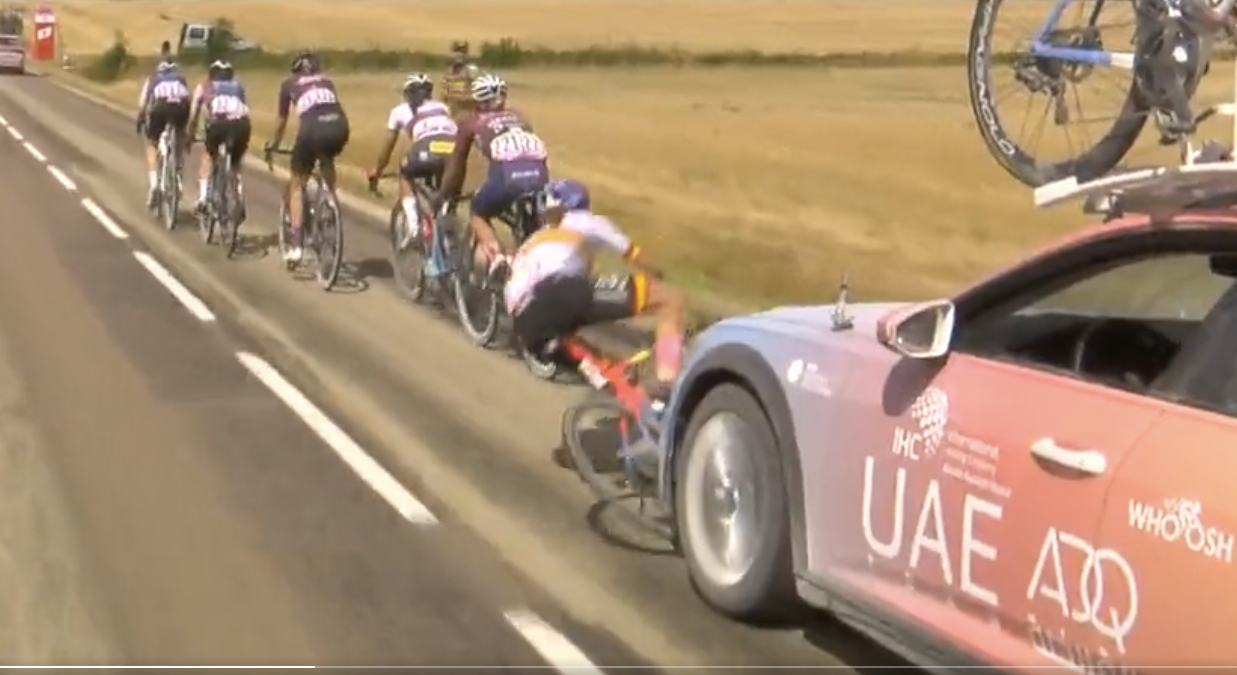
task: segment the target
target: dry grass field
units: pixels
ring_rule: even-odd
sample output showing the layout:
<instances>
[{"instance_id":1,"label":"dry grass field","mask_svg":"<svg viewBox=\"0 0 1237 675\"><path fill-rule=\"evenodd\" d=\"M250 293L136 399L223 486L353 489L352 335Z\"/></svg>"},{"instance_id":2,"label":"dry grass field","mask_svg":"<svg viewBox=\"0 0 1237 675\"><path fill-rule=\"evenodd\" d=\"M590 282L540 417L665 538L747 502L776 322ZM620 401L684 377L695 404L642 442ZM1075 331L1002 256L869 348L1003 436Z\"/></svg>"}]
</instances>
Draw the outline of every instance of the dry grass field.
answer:
<instances>
[{"instance_id":1,"label":"dry grass field","mask_svg":"<svg viewBox=\"0 0 1237 675\"><path fill-rule=\"evenodd\" d=\"M613 215L674 273L694 286L723 292L745 304L829 298L842 271L849 271L859 297L931 296L946 293L1084 220L1076 210L1034 212L1030 192L1006 176L987 155L969 114L964 71L957 68L861 69L641 69L518 70L507 73L513 104L527 111L550 144L555 174L583 178L596 188L600 210ZM859 2L688 0L656 0L667 16L684 22L694 6L716 21L728 11L738 16L742 6L804 8L806 18L795 20L789 9L777 14L788 32L779 40L761 34L760 11L738 20L754 22L751 31L736 26L731 34L768 49L808 47L806 26L835 16L859 16ZM339 82L354 128L346 159L354 168L372 164L389 107L398 102L399 73L346 75ZM437 18L414 30L432 48L458 35L478 40L511 27L526 26L530 41L557 40L547 26L514 9L548 7L542 0L506 0L511 24L453 14L458 7L479 7L499 0L460 0L459 4L428 1L413 7ZM119 21L130 36L144 35L140 17L162 12L194 17L195 2L97 2L64 2L66 34L77 23L69 9L90 16L102 6L147 8ZM963 35L969 8L943 0L930 3L944 20L911 20L901 36L931 41L942 37L950 20ZM270 133L278 73L242 73L254 100L259 141ZM617 31L619 41L640 34L639 27L624 28L617 16L589 22L599 33L562 31L584 45L605 41L605 30ZM257 0L210 5L234 18L244 33L266 41L260 30L244 31L251 10L278 6ZM137 96L135 79L90 87L129 107ZM739 46L716 27L692 31L678 25L700 47ZM301 29L323 35L322 44L346 47L349 28L334 32L304 20ZM358 0L333 15L342 25L380 3ZM927 11L928 2L869 3L864 6L897 9L905 16ZM873 32L871 42L889 50L896 28ZM1217 67L1208 82L1223 91L1232 71ZM1147 145L1135 151L1132 161L1149 161L1164 153ZM576 0L579 4L620 13L608 0ZM839 45L865 42L829 25ZM288 36L270 27L273 44L288 45ZM672 39L674 31L661 24L651 35ZM154 44L167 33L148 32L145 39ZM311 1L304 5L327 17L327 10Z\"/></svg>"},{"instance_id":2,"label":"dry grass field","mask_svg":"<svg viewBox=\"0 0 1237 675\"><path fill-rule=\"evenodd\" d=\"M963 50L974 2L964 0L909 0L893 3L864 0L488 0L349 0L343 3L324 0L240 0L225 2L214 0L63 0L49 3L64 19L65 48L75 53L97 53L111 44L114 30L123 29L136 52L155 53L160 40L169 37L183 21L209 21L223 14L232 19L241 34L275 50L321 45L443 50L451 40L463 37L478 42L511 37L526 43L563 49L610 43L673 46L691 50L750 49L769 52L839 52L913 50L956 52Z\"/></svg>"}]
</instances>

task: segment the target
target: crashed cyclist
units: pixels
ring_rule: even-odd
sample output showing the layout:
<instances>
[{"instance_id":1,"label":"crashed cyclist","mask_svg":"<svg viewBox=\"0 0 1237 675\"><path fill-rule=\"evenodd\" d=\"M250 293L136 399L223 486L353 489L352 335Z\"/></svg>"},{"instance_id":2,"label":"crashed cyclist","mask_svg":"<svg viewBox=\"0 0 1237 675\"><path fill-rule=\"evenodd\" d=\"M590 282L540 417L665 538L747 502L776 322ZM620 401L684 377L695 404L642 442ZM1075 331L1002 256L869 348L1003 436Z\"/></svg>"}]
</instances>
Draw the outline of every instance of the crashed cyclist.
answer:
<instances>
[{"instance_id":1,"label":"crashed cyclist","mask_svg":"<svg viewBox=\"0 0 1237 675\"><path fill-rule=\"evenodd\" d=\"M299 262L303 256L302 244L303 228L304 187L315 166L320 164L321 174L333 194L336 188L335 158L342 153L349 140L350 127L334 83L321 73L321 65L315 53L305 51L298 54L292 62L290 75L282 83L278 96L277 125L273 139L264 145L264 151L269 155L281 142L289 120L290 113L295 110L299 123L296 138L292 147L289 166L290 176L287 193L291 242L283 254L287 262Z\"/></svg>"},{"instance_id":2,"label":"crashed cyclist","mask_svg":"<svg viewBox=\"0 0 1237 675\"><path fill-rule=\"evenodd\" d=\"M589 191L582 183L569 180L554 180L545 187L539 199L545 226L523 243L513 259L503 298L513 321L513 331L525 347L539 354L550 340L568 335L587 325L611 322L650 313L656 316L654 356L656 363L657 388L651 395L663 404L680 367L683 344L685 302L683 293L661 281L661 273L641 259L639 248L610 220L591 211ZM629 275L591 276L594 253L607 250L620 255L633 269Z\"/></svg>"},{"instance_id":3,"label":"crashed cyclist","mask_svg":"<svg viewBox=\"0 0 1237 675\"><path fill-rule=\"evenodd\" d=\"M139 135L144 132L149 185L147 204L148 208L154 205L158 188L158 141L162 133L170 126L178 132L180 143L178 160L182 161L192 139L186 132L190 116L190 91L186 77L174 60L169 42L164 41L161 46L161 58L154 73L147 77L141 88L135 125Z\"/></svg>"},{"instance_id":4,"label":"crashed cyclist","mask_svg":"<svg viewBox=\"0 0 1237 675\"><path fill-rule=\"evenodd\" d=\"M484 73L472 83L471 94L477 108L461 122L452 156L448 162L442 185L434 200L435 214L450 199L459 194L465 178L469 154L474 144L488 164L486 177L472 196L469 226L478 241L476 265L488 265L491 273L507 259L490 221L507 209L521 196L539 191L545 186L549 177L547 145L536 134L524 115L506 105L508 88L506 82L494 74ZM517 233L522 240L533 233Z\"/></svg>"},{"instance_id":5,"label":"crashed cyclist","mask_svg":"<svg viewBox=\"0 0 1237 675\"><path fill-rule=\"evenodd\" d=\"M469 44L465 41L454 41L451 46L451 52L447 70L442 79L444 94L443 98L449 109L453 118L471 109L472 105L470 94L472 82L479 76L480 72L476 65L472 63L469 54Z\"/></svg>"},{"instance_id":6,"label":"crashed cyclist","mask_svg":"<svg viewBox=\"0 0 1237 675\"><path fill-rule=\"evenodd\" d=\"M199 120L205 111L204 145L205 149L200 161L198 192L196 210L201 214L205 209L208 188L215 158L221 145L226 148L232 162L232 168L237 178L237 190L240 203L239 219L242 223L245 217L241 171L244 156L248 149L251 138L252 128L245 89L235 76L232 64L218 59L210 65L207 78L197 86L193 94L192 117L189 126L189 134L191 138L195 135Z\"/></svg>"},{"instance_id":7,"label":"crashed cyclist","mask_svg":"<svg viewBox=\"0 0 1237 675\"><path fill-rule=\"evenodd\" d=\"M401 132L410 138L410 148L400 167L400 192L403 211L409 225L420 222L413 185L415 181L422 180L433 190L439 189L447 161L453 151L458 128L445 104L432 99L434 84L427 75L418 73L408 76L403 87L404 101L391 109L386 126L388 134L373 169L367 173L371 189L375 188L378 179L388 165Z\"/></svg>"}]
</instances>

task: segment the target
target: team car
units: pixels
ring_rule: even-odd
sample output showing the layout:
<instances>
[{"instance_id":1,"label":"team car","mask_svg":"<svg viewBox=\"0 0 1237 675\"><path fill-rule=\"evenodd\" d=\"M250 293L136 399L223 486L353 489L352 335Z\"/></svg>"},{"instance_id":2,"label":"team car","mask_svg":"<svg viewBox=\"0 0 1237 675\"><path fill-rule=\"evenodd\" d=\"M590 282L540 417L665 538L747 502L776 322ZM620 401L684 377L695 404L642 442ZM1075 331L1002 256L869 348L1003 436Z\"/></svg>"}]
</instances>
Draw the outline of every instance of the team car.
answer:
<instances>
[{"instance_id":1,"label":"team car","mask_svg":"<svg viewBox=\"0 0 1237 675\"><path fill-rule=\"evenodd\" d=\"M934 672L979 665L997 672L1029 672L1049 665L1089 673L1132 673L1138 665L1237 662L1237 643L1230 639L1230 608L1237 605L1234 547L1237 519L1237 162L1130 171L1083 184L1071 179L1037 189L1040 207L1084 199L1105 217L950 298L917 303L848 304L845 287L835 305L781 308L717 322L698 336L663 416L661 487L693 585L712 607L739 620L774 619L795 614L804 604L825 610L915 664Z\"/></svg>"},{"instance_id":2,"label":"team car","mask_svg":"<svg viewBox=\"0 0 1237 675\"><path fill-rule=\"evenodd\" d=\"M19 74L24 74L26 70L26 51L20 35L0 35L0 71Z\"/></svg>"}]
</instances>

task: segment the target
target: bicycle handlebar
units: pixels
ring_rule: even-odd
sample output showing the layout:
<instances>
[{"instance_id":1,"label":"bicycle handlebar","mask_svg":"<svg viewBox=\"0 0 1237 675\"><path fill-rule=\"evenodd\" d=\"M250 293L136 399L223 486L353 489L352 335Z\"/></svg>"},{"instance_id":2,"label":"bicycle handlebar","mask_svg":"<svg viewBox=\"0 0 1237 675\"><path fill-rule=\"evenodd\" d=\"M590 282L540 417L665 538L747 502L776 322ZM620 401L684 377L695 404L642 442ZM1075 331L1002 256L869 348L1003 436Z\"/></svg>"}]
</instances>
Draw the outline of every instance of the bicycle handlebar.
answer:
<instances>
[{"instance_id":1,"label":"bicycle handlebar","mask_svg":"<svg viewBox=\"0 0 1237 675\"><path fill-rule=\"evenodd\" d=\"M264 159L269 171L273 171L273 162L272 157L275 155L291 155L292 151L291 148L269 148L264 150Z\"/></svg>"}]
</instances>

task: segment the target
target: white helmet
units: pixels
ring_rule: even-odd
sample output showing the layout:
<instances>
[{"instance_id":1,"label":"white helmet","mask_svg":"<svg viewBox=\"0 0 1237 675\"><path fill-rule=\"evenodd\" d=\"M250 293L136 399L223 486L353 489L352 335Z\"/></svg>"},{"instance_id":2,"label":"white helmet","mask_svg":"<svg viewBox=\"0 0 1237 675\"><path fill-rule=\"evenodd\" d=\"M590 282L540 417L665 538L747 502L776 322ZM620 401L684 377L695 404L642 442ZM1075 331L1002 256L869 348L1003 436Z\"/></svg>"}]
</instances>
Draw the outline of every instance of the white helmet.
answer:
<instances>
[{"instance_id":1,"label":"white helmet","mask_svg":"<svg viewBox=\"0 0 1237 675\"><path fill-rule=\"evenodd\" d=\"M161 73L166 72L174 71L178 69L178 67L176 63L172 61L161 61L157 66L157 72Z\"/></svg>"},{"instance_id":2,"label":"white helmet","mask_svg":"<svg viewBox=\"0 0 1237 675\"><path fill-rule=\"evenodd\" d=\"M492 102L507 95L507 85L505 81L493 73L483 73L473 80L471 87L471 97L473 101L480 103Z\"/></svg>"},{"instance_id":3,"label":"white helmet","mask_svg":"<svg viewBox=\"0 0 1237 675\"><path fill-rule=\"evenodd\" d=\"M403 90L406 91L415 87L432 86L432 81L429 76L423 73L414 73L407 76L403 85Z\"/></svg>"}]
</instances>

